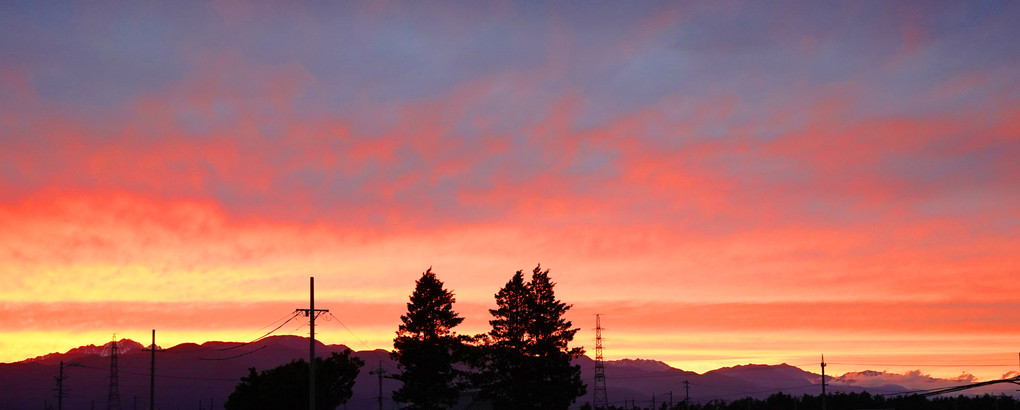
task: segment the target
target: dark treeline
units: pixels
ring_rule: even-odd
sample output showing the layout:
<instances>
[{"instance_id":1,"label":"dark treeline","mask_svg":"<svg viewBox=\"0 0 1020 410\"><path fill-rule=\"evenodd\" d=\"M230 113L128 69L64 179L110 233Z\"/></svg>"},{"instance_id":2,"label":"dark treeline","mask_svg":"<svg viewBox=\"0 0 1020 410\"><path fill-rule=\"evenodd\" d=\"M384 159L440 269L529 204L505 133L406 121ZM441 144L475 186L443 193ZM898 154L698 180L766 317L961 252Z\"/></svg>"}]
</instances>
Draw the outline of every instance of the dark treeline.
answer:
<instances>
[{"instance_id":1,"label":"dark treeline","mask_svg":"<svg viewBox=\"0 0 1020 410\"><path fill-rule=\"evenodd\" d=\"M517 271L495 295L495 308L489 310L491 331L476 335L461 335L454 330L464 319L454 310L455 296L429 267L416 282L397 330L391 355L400 370L397 374L388 376L401 382L401 386L391 397L405 409L428 410L456 407L479 407L497 410L550 409L565 410L587 391L580 375L580 367L571 361L584 353L582 348L569 346L578 330L563 316L572 306L557 299L549 271L537 266L526 280L523 271ZM308 362L296 360L288 364L262 372L252 367L225 403L226 410L265 410L305 408L308 403ZM353 383L364 363L351 355L350 349L326 360L317 359L316 401L320 408L332 409L350 400Z\"/></svg>"},{"instance_id":2,"label":"dark treeline","mask_svg":"<svg viewBox=\"0 0 1020 410\"><path fill-rule=\"evenodd\" d=\"M430 269L423 273L410 297L406 314L402 315L391 355L402 372L394 378L402 382L402 387L393 393L394 400L406 404L406 408L424 410L443 409L467 402L495 410L544 409L566 409L587 390L580 376L580 366L572 364L571 360L582 355L583 349L569 346L578 330L563 315L572 307L556 298L549 271L537 266L531 273L530 281L525 279L523 271L517 271L495 295L496 309L489 309L491 330L487 333L472 336L456 334L454 328L464 320L453 310L454 296Z\"/></svg>"},{"instance_id":3,"label":"dark treeline","mask_svg":"<svg viewBox=\"0 0 1020 410\"><path fill-rule=\"evenodd\" d=\"M455 297L431 269L426 270L416 282L397 330L391 355L400 371L390 377L402 383L391 396L404 409L427 410L456 408L482 408L498 410L568 409L588 391L580 376L580 367L570 362L583 354L582 348L569 346L578 330L563 316L572 306L557 299L549 272L537 266L527 280L523 271L517 271L495 295L495 308L489 310L491 330L484 334L461 335L454 329L465 320L454 309ZM914 409L957 410L980 409L994 410L1020 409L1020 402L1009 396L967 396L926 398L914 395L889 397L862 392L828 394L823 405L822 396L794 396L778 393L763 399L747 398L729 402L718 400L701 403L650 404L643 403L612 406L607 409L686 410L760 410L789 409L793 410ZM227 410L248 410L305 408L308 403L308 362L298 360L260 373L253 367L224 405ZM318 408L332 409L350 400L353 383L364 363L347 351L324 359L316 357ZM592 410L591 403L585 403L580 409Z\"/></svg>"},{"instance_id":4,"label":"dark treeline","mask_svg":"<svg viewBox=\"0 0 1020 410\"><path fill-rule=\"evenodd\" d=\"M967 396L963 395L948 397L927 398L916 395L888 397L861 392L862 393L836 393L826 395L825 409L832 410L881 409L912 410L1000 410L1020 409L1020 401L1010 396L1000 395ZM777 393L763 399L746 398L729 402L716 400L705 403L676 403L671 407L665 403L655 407L655 410L800 410L817 410L823 408L821 396L804 395L799 396ZM638 405L610 406L605 410L614 410L635 409L652 410L652 407ZM583 410L592 410L591 406L586 404L580 408Z\"/></svg>"}]
</instances>

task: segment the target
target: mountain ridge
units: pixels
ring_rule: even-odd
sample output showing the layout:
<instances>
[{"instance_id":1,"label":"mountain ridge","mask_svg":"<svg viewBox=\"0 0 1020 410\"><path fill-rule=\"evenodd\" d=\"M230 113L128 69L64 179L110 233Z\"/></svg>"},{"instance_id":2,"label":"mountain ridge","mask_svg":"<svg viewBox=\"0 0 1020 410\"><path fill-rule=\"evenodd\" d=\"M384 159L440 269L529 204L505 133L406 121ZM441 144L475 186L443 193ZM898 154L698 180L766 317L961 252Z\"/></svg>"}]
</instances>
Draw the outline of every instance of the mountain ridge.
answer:
<instances>
[{"instance_id":1,"label":"mountain ridge","mask_svg":"<svg viewBox=\"0 0 1020 410\"><path fill-rule=\"evenodd\" d=\"M751 364L724 367L700 374L673 367L661 361L650 359L621 359L604 362L608 395L613 403L622 404L625 400L649 401L653 395L658 395L660 403L683 400L684 382L690 383L691 400L702 402L712 400L730 401L747 397L763 398L778 392L796 395L820 393L820 375L784 363L779 365ZM157 352L157 405L164 408L192 408L199 400L210 404L206 408L220 408L241 377L247 375L250 367L261 371L298 359L308 359L309 338L282 334L247 343L212 341L201 343L182 343ZM71 393L65 401L69 408L87 408L94 403L105 403L110 372L109 343L100 346L89 345L0 365L0 403L11 409L36 409L47 400L54 402L52 388L60 360L65 362L66 386ZM903 393L921 387L930 388L964 384L973 378L938 379L917 371L902 374L865 370L827 378L830 392L854 392L867 391L873 394ZM381 368L388 374L395 374L399 369L384 349L353 352L366 363L355 382L349 409L376 409L380 382L385 400L391 402L390 392L399 387L399 382L388 378L379 379L368 372ZM118 342L121 392L124 400L130 397L147 398L150 354L141 343L123 339ZM588 395L578 398L578 404L591 400L595 361L583 355L573 362L581 367L583 381L589 385ZM349 348L341 344L328 345L316 341L316 354L323 356Z\"/></svg>"}]
</instances>

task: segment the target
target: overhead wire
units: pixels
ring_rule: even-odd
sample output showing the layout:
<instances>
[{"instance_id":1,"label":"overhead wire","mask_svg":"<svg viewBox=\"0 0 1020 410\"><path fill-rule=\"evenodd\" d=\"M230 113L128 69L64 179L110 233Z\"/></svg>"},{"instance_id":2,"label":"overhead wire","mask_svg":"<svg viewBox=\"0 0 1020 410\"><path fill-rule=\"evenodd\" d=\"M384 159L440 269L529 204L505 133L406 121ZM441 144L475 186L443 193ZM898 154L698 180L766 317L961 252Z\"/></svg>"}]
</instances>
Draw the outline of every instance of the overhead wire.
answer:
<instances>
[{"instance_id":1,"label":"overhead wire","mask_svg":"<svg viewBox=\"0 0 1020 410\"><path fill-rule=\"evenodd\" d=\"M359 337L348 327L334 315L330 312L327 312L329 317L330 317L334 320L356 339L360 343L365 347L371 349L371 347Z\"/></svg>"},{"instance_id":2,"label":"overhead wire","mask_svg":"<svg viewBox=\"0 0 1020 410\"><path fill-rule=\"evenodd\" d=\"M366 342L359 337L346 325L337 317L331 312L327 312L328 316L332 319L325 319L330 322L334 321L343 328L363 346L368 349L373 349ZM398 368L388 361L384 361L389 368L395 373L392 374L399 374L400 372Z\"/></svg>"},{"instance_id":3,"label":"overhead wire","mask_svg":"<svg viewBox=\"0 0 1020 410\"><path fill-rule=\"evenodd\" d=\"M219 351L226 351L235 349L256 343L266 338L280 329L299 315L299 312L296 311L289 314L289 318L268 332L259 337L248 342L238 344L238 345L225 348L217 349ZM219 361L235 359L249 355L259 351L265 349L265 344L259 348L229 357L217 358L197 357L198 360L211 361ZM281 318L260 329L261 330L281 320Z\"/></svg>"},{"instance_id":4,"label":"overhead wire","mask_svg":"<svg viewBox=\"0 0 1020 410\"><path fill-rule=\"evenodd\" d=\"M233 356L221 358L211 358L197 357L198 360L212 361L216 361L229 360L238 358L249 355L264 349L268 347L264 345L254 350L243 353Z\"/></svg>"},{"instance_id":5,"label":"overhead wire","mask_svg":"<svg viewBox=\"0 0 1020 410\"><path fill-rule=\"evenodd\" d=\"M634 375L616 376L612 376L607 373L606 378L607 380L614 379L629 379L652 378L682 377L690 377L689 375L681 374L676 373L671 371L660 371L656 372L652 372L644 374Z\"/></svg>"},{"instance_id":6,"label":"overhead wire","mask_svg":"<svg viewBox=\"0 0 1020 410\"><path fill-rule=\"evenodd\" d=\"M827 362L828 365L843 365L866 366L906 367L1016 367L1018 363L1004 364L941 364L937 363L919 364L886 363L859 363L837 362Z\"/></svg>"},{"instance_id":7,"label":"overhead wire","mask_svg":"<svg viewBox=\"0 0 1020 410\"><path fill-rule=\"evenodd\" d=\"M296 311L293 311L264 326L250 333L253 334L257 333L285 319L289 319L298 314L300 312Z\"/></svg>"},{"instance_id":8,"label":"overhead wire","mask_svg":"<svg viewBox=\"0 0 1020 410\"><path fill-rule=\"evenodd\" d=\"M184 376L160 374L156 373L155 377L168 379L189 380L214 381L228 381L235 382L239 380L236 379L204 377ZM150 373L126 371L121 371L120 373L132 375L145 376L150 376ZM102 371L109 370L106 368L102 368L84 365L80 367L88 369Z\"/></svg>"},{"instance_id":9,"label":"overhead wire","mask_svg":"<svg viewBox=\"0 0 1020 410\"><path fill-rule=\"evenodd\" d=\"M234 349L260 341L264 339L284 326L298 316L300 313L295 311L291 313L289 318L285 321L273 329L259 337L251 341L227 348L217 349L223 351L230 350ZM272 325L272 324L263 327L262 329ZM276 321L272 322L275 323Z\"/></svg>"}]
</instances>

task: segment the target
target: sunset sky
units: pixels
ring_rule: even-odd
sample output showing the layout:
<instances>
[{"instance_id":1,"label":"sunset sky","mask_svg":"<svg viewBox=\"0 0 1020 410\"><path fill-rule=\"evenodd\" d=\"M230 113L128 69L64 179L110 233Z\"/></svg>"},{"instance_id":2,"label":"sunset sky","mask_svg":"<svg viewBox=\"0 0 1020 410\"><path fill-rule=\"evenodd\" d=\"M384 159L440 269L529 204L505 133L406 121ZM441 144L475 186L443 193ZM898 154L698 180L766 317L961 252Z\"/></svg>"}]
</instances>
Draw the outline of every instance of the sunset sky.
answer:
<instances>
[{"instance_id":1,"label":"sunset sky","mask_svg":"<svg viewBox=\"0 0 1020 410\"><path fill-rule=\"evenodd\" d=\"M125 337L145 342L155 327L160 346L215 340L248 341L266 332L259 329L307 304L309 276L316 277L317 301L351 330L326 321L316 324L321 342L388 350L415 280L430 266L457 296L456 309L466 317L460 333L486 332L494 295L519 269L550 268L559 298L574 305L569 316L581 330L575 342L594 354L594 313L603 314L606 359L651 358L694 372L745 363L789 363L817 373L820 353L831 363L828 373L870 369L954 377L965 371L987 381L1020 367L1020 2L999 2L529 2L326 2L313 6L227 2L101 3L5 2L0 8L0 363ZM307 335L294 321L279 332Z\"/></svg>"}]
</instances>

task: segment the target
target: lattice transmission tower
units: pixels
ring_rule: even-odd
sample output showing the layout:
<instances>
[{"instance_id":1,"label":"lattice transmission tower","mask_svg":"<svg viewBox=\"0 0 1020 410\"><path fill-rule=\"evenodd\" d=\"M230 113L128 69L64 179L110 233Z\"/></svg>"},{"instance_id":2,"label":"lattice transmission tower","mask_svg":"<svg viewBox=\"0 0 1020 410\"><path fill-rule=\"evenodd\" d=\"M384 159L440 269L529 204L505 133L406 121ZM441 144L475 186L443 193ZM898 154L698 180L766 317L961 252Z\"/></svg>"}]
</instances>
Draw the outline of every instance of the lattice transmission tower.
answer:
<instances>
[{"instance_id":1,"label":"lattice transmission tower","mask_svg":"<svg viewBox=\"0 0 1020 410\"><path fill-rule=\"evenodd\" d=\"M594 384L594 394L593 407L597 409L609 407L606 388L605 372L603 356L602 333L602 329L600 321L600 314L596 314L596 336L595 359Z\"/></svg>"},{"instance_id":2,"label":"lattice transmission tower","mask_svg":"<svg viewBox=\"0 0 1020 410\"><path fill-rule=\"evenodd\" d=\"M107 407L108 410L121 410L120 401L119 387L118 366L118 344L116 340L116 335L114 334L111 346L111 356L110 377L108 398Z\"/></svg>"}]
</instances>

